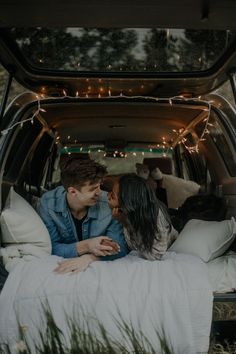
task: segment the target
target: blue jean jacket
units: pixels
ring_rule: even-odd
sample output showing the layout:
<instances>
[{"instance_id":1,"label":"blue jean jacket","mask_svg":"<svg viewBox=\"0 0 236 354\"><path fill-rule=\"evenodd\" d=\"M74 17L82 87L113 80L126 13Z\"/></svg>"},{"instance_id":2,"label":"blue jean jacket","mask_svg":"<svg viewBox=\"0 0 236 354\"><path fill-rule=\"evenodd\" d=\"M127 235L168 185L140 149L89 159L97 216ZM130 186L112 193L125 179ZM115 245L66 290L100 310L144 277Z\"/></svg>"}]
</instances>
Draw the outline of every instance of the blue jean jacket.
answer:
<instances>
[{"instance_id":1,"label":"blue jean jacket","mask_svg":"<svg viewBox=\"0 0 236 354\"><path fill-rule=\"evenodd\" d=\"M38 209L39 214L44 222L50 234L52 245L52 254L68 258L77 257L78 255L76 248L76 245L78 241L76 230L71 213L67 204L65 187L60 186L47 192L41 197ZM108 236L118 243L120 247L120 251L117 255L102 257L100 258L104 260L110 260L122 257L128 253L128 249L124 237L122 225L116 220L112 218L111 212L107 200L107 193L103 191L96 205L89 207L87 216L82 225L82 240L98 236Z\"/></svg>"}]
</instances>

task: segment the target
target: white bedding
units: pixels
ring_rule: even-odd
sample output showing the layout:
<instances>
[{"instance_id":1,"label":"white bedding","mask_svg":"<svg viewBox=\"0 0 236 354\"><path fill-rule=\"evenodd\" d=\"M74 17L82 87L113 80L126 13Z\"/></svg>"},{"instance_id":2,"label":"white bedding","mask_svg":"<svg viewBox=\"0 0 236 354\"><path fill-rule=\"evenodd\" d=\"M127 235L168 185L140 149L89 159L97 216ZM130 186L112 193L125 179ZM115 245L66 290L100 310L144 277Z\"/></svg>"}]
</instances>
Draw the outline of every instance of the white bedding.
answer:
<instances>
[{"instance_id":1,"label":"white bedding","mask_svg":"<svg viewBox=\"0 0 236 354\"><path fill-rule=\"evenodd\" d=\"M224 293L231 292L236 290L236 253L230 252L222 256L217 258L207 263L208 272L210 281L214 292Z\"/></svg>"},{"instance_id":2,"label":"white bedding","mask_svg":"<svg viewBox=\"0 0 236 354\"><path fill-rule=\"evenodd\" d=\"M162 261L147 261L137 257L134 253L112 262L93 262L85 272L74 274L59 275L52 272L60 258L55 256L49 256L44 259L38 259L28 262L21 261L11 272L0 296L0 342L14 344L17 339L18 331L17 318L20 324L27 327L26 336L33 338L32 346L39 338L37 328L43 328L42 322L42 304L47 300L56 322L65 335L65 340L68 340L66 316L73 318L82 323L85 316L90 328L95 332L97 328L95 318L104 325L109 334L118 341L125 341L113 318L121 319L131 324L137 331L141 330L147 337L155 349L155 352L159 352L160 344L155 332L164 333L169 344L173 349L173 353L180 354L191 354L208 351L212 311L212 290L208 280L206 265L199 259L193 256L186 255L169 252Z\"/></svg>"}]
</instances>

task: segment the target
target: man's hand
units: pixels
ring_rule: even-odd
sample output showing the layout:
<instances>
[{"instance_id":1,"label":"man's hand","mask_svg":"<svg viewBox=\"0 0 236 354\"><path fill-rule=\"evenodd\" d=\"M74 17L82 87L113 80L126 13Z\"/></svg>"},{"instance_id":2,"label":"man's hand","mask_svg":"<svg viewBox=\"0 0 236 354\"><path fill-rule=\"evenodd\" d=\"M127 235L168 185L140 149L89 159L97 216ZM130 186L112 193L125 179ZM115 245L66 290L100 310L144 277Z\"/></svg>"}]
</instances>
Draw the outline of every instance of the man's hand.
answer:
<instances>
[{"instance_id":1,"label":"man's hand","mask_svg":"<svg viewBox=\"0 0 236 354\"><path fill-rule=\"evenodd\" d=\"M108 237L104 236L98 236L100 237L96 237L86 240L88 241L88 245L89 253L91 253L96 256L106 256L115 254L119 252L120 250L120 248L118 244Z\"/></svg>"},{"instance_id":2,"label":"man's hand","mask_svg":"<svg viewBox=\"0 0 236 354\"><path fill-rule=\"evenodd\" d=\"M77 243L77 251L79 255L88 254L86 253L92 254L99 257L102 256L106 256L113 255L119 252L120 248L118 244L108 237L106 236L98 236L100 237L95 237L81 241Z\"/></svg>"},{"instance_id":3,"label":"man's hand","mask_svg":"<svg viewBox=\"0 0 236 354\"><path fill-rule=\"evenodd\" d=\"M113 254L119 253L120 252L120 248L119 244L111 239L103 239L101 242L102 245L108 246L112 247L113 251Z\"/></svg>"},{"instance_id":4,"label":"man's hand","mask_svg":"<svg viewBox=\"0 0 236 354\"><path fill-rule=\"evenodd\" d=\"M58 262L58 266L53 271L59 274L63 274L71 272L76 273L86 270L90 263L100 259L91 254L85 254L80 257Z\"/></svg>"}]
</instances>

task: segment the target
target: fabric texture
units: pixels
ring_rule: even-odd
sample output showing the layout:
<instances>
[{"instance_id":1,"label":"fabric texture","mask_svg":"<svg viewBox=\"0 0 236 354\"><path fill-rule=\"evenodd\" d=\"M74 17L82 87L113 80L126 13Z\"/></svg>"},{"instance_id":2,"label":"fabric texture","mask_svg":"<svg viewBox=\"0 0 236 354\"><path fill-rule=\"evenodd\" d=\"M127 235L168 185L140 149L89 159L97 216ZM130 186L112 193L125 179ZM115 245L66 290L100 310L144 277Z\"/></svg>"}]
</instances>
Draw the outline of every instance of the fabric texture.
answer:
<instances>
[{"instance_id":1,"label":"fabric texture","mask_svg":"<svg viewBox=\"0 0 236 354\"><path fill-rule=\"evenodd\" d=\"M0 220L1 222L2 244L5 248L1 248L1 253L5 264L11 259L29 255L32 256L32 254L37 257L42 257L51 254L51 240L48 231L43 222L37 213L29 203L11 188L6 205L2 212Z\"/></svg>"},{"instance_id":2,"label":"fabric texture","mask_svg":"<svg viewBox=\"0 0 236 354\"><path fill-rule=\"evenodd\" d=\"M75 225L67 204L65 187L60 186L42 195L40 201L38 211L47 228L51 238L52 246L52 254L67 258L78 257L76 246L78 239ZM89 207L87 216L82 225L82 240L98 236L108 236L118 243L120 247L120 251L117 255L102 257L101 260L112 260L126 255L128 251L126 243L124 239L123 229L120 223L112 218L111 211L108 204L106 192L102 192L96 205Z\"/></svg>"},{"instance_id":3,"label":"fabric texture","mask_svg":"<svg viewBox=\"0 0 236 354\"><path fill-rule=\"evenodd\" d=\"M188 222L180 233L177 239L170 248L170 250L178 253L182 253L191 254L200 257L203 261L207 262L216 258L222 255L227 250L234 240L236 231L236 225L235 220L233 217L231 220L217 221L208 221L193 219Z\"/></svg>"},{"instance_id":4,"label":"fabric texture","mask_svg":"<svg viewBox=\"0 0 236 354\"><path fill-rule=\"evenodd\" d=\"M232 252L229 252L225 255L217 258L207 263L208 272L210 281L214 292L224 293L229 292L235 292L236 288L236 253Z\"/></svg>"},{"instance_id":5,"label":"fabric texture","mask_svg":"<svg viewBox=\"0 0 236 354\"><path fill-rule=\"evenodd\" d=\"M83 273L58 275L53 272L60 258L56 256L50 256L45 260L36 260L19 264L10 274L0 297L0 342L9 341L13 346L19 330L18 324L28 326L25 334L33 347L39 339L39 329L47 329L43 317L42 305L48 303L57 325L61 330L66 342L70 340L68 330L68 319L73 319L73 324L79 326L88 323L91 332L96 334L98 330L98 322L104 327L108 335L125 346L130 353L130 342L127 337L123 337L118 324L123 320L137 332L141 331L154 348L154 353L162 353L157 333L162 337L164 333L173 354L194 354L208 351L212 312L212 290L208 279L206 265L198 258L192 256L167 253L161 261L150 262L138 257L133 252L127 256L111 262L93 262ZM31 348L30 353L38 353Z\"/></svg>"}]
</instances>

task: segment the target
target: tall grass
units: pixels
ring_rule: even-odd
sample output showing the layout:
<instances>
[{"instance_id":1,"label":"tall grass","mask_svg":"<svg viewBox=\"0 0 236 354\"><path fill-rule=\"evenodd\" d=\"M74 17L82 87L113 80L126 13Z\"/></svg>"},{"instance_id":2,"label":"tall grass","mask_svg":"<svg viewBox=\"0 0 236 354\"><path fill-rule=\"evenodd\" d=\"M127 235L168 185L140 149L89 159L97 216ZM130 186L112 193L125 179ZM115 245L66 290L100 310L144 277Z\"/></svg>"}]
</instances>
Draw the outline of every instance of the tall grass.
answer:
<instances>
[{"instance_id":1,"label":"tall grass","mask_svg":"<svg viewBox=\"0 0 236 354\"><path fill-rule=\"evenodd\" d=\"M13 352L24 354L30 354L34 353L39 354L131 354L173 354L174 350L168 344L164 334L160 335L157 331L156 334L157 342L160 343L160 351L157 353L145 335L140 331L135 331L130 324L125 323L122 319L116 322L123 340L122 342L110 337L103 325L97 322L97 326L96 337L89 328L89 321L82 326L74 320L67 318L68 326L68 331L69 335L67 339L60 329L57 325L48 306L43 306L43 316L45 317L44 328L38 329L38 338L37 343L29 339L27 335L28 331L27 326L19 326L19 340L12 346L7 345L0 349L0 354L9 354ZM236 354L236 342L226 342L217 343L212 337L208 354ZM235 318L235 304L231 305L228 303L222 303L218 304L214 304L214 312L213 319L216 320L229 316Z\"/></svg>"},{"instance_id":2,"label":"tall grass","mask_svg":"<svg viewBox=\"0 0 236 354\"><path fill-rule=\"evenodd\" d=\"M139 332L135 331L132 327L123 321L117 321L117 325L124 341L121 342L110 337L102 324L97 323L98 329L96 337L90 330L88 324L85 329L78 326L76 322L68 319L69 341L68 340L57 325L50 310L44 307L45 323L45 329L38 329L38 338L37 343L32 341L27 335L28 329L21 326L19 326L19 340L12 346L8 345L4 348L0 349L0 353L12 353L12 351L24 354L29 354L33 353L40 354L130 354L171 354L173 353L166 341L164 335L160 336L157 332L157 340L160 344L160 351L157 353L149 341L141 331Z\"/></svg>"}]
</instances>

